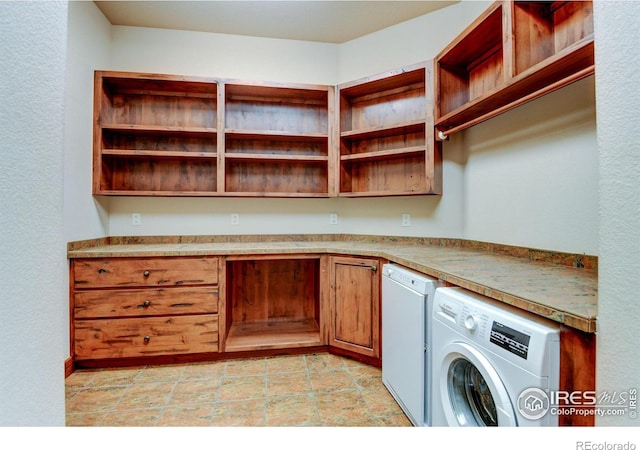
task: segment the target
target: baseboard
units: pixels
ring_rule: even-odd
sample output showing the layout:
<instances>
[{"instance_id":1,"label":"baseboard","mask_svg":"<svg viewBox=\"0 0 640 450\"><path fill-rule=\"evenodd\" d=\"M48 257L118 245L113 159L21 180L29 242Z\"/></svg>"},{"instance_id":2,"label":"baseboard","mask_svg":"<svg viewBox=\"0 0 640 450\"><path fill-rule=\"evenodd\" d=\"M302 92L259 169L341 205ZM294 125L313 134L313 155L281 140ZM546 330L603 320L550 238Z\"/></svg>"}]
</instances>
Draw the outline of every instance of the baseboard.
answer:
<instances>
[{"instance_id":1,"label":"baseboard","mask_svg":"<svg viewBox=\"0 0 640 450\"><path fill-rule=\"evenodd\" d=\"M65 378L66 378L73 373L74 369L74 364L73 359L70 357L65 360L64 364L65 374Z\"/></svg>"}]
</instances>

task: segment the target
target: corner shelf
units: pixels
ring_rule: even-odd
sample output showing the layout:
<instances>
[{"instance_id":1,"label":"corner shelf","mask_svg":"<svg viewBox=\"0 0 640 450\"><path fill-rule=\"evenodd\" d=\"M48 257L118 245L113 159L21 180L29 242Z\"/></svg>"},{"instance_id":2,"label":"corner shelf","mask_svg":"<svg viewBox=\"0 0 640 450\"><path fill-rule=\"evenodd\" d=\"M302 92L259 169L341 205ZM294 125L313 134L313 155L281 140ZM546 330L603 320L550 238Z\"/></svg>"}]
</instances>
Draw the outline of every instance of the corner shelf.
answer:
<instances>
[{"instance_id":1,"label":"corner shelf","mask_svg":"<svg viewBox=\"0 0 640 450\"><path fill-rule=\"evenodd\" d=\"M538 2L505 0L494 3L456 39L437 56L435 62L437 98L435 112L435 124L441 138L479 123L594 73L593 15L591 1L572 1Z\"/></svg>"},{"instance_id":2,"label":"corner shelf","mask_svg":"<svg viewBox=\"0 0 640 450\"><path fill-rule=\"evenodd\" d=\"M430 65L422 64L339 85L340 112L339 117L339 196L350 197L366 196L439 194L441 190L441 148L433 136L433 117L431 113L433 104L432 79Z\"/></svg>"}]
</instances>

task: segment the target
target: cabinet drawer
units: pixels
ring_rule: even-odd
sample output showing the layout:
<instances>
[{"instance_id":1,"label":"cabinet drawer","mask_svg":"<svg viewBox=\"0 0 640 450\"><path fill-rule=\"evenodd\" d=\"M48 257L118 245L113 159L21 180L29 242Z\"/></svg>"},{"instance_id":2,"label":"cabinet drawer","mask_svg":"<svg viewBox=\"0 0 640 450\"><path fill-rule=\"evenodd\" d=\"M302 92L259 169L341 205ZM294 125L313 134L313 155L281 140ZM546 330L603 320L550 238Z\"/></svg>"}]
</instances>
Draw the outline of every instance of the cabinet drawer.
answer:
<instances>
[{"instance_id":1,"label":"cabinet drawer","mask_svg":"<svg viewBox=\"0 0 640 450\"><path fill-rule=\"evenodd\" d=\"M80 259L74 260L74 281L76 289L89 288L146 286L171 286L209 284L218 284L219 259L215 257L178 257L176 258L116 258L94 259Z\"/></svg>"},{"instance_id":2,"label":"cabinet drawer","mask_svg":"<svg viewBox=\"0 0 640 450\"><path fill-rule=\"evenodd\" d=\"M218 352L218 315L196 315L194 316L182 316L139 318L80 320L75 321L75 354L76 360L152 356L208 352Z\"/></svg>"},{"instance_id":3,"label":"cabinet drawer","mask_svg":"<svg viewBox=\"0 0 640 450\"><path fill-rule=\"evenodd\" d=\"M214 314L218 312L218 287L192 287L190 288L162 288L119 290L98 290L76 291L74 295L74 318L77 319L136 316L194 314Z\"/></svg>"}]
</instances>

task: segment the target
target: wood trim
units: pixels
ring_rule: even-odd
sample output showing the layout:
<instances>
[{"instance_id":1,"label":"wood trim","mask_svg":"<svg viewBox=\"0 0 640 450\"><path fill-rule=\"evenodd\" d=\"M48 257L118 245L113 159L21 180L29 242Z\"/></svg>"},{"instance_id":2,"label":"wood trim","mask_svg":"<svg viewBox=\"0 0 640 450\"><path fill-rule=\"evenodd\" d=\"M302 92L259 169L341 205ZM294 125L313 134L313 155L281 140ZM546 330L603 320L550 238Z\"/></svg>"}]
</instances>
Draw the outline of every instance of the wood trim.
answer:
<instances>
[{"instance_id":1,"label":"wood trim","mask_svg":"<svg viewBox=\"0 0 640 450\"><path fill-rule=\"evenodd\" d=\"M596 391L596 333L586 333L563 326L561 330L560 339L560 390L572 392L581 391ZM595 426L595 415L561 415L559 419L559 426Z\"/></svg>"},{"instance_id":2,"label":"wood trim","mask_svg":"<svg viewBox=\"0 0 640 450\"><path fill-rule=\"evenodd\" d=\"M64 360L64 366L65 378L66 378L71 375L74 371L74 363L73 359L70 357Z\"/></svg>"}]
</instances>

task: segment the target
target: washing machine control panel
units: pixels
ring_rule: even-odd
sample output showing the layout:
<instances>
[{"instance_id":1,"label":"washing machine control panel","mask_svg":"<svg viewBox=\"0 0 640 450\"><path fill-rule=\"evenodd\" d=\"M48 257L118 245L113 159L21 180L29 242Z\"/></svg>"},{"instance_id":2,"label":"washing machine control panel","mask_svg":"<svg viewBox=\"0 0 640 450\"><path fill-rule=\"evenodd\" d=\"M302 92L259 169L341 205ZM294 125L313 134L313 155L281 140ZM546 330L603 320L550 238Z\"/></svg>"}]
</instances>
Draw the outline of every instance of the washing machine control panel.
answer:
<instances>
[{"instance_id":1,"label":"washing machine control panel","mask_svg":"<svg viewBox=\"0 0 640 450\"><path fill-rule=\"evenodd\" d=\"M477 335L479 339L484 339L488 332L489 317L481 312L473 309L467 305L462 305L460 312L459 325L473 335Z\"/></svg>"},{"instance_id":2,"label":"washing machine control panel","mask_svg":"<svg viewBox=\"0 0 640 450\"><path fill-rule=\"evenodd\" d=\"M498 321L494 320L491 329L490 342L526 360L527 358L531 336L518 331Z\"/></svg>"}]
</instances>

